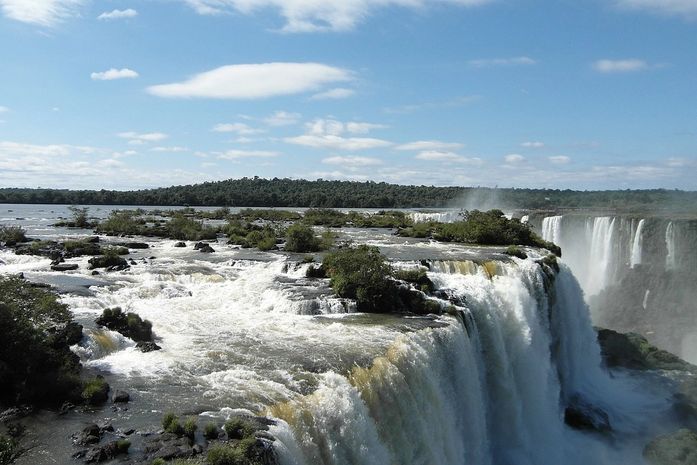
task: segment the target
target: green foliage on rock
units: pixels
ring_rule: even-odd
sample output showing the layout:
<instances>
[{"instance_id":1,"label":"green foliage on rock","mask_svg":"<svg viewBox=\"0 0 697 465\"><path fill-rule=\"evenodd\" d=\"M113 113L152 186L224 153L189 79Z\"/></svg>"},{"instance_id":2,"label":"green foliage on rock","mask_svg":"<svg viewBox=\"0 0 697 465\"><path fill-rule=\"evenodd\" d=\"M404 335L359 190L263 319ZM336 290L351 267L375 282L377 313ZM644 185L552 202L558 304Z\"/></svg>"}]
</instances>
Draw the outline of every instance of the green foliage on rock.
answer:
<instances>
[{"instance_id":1,"label":"green foliage on rock","mask_svg":"<svg viewBox=\"0 0 697 465\"><path fill-rule=\"evenodd\" d=\"M258 425L254 421L241 417L234 417L225 422L224 429L229 439L242 439L246 437L251 436L257 431Z\"/></svg>"},{"instance_id":2,"label":"green foliage on rock","mask_svg":"<svg viewBox=\"0 0 697 465\"><path fill-rule=\"evenodd\" d=\"M380 252L378 248L365 245L361 245L357 247L342 249L328 254L324 257L322 267L331 279L330 283L335 293L341 297L355 299L359 310L365 312L387 312L395 310L396 288L392 279L393 271L391 266Z\"/></svg>"},{"instance_id":3,"label":"green foliage on rock","mask_svg":"<svg viewBox=\"0 0 697 465\"><path fill-rule=\"evenodd\" d=\"M286 239L285 250L291 252L302 253L315 252L320 250L322 245L321 241L316 237L312 228L306 225L299 223L295 223L286 230Z\"/></svg>"},{"instance_id":4,"label":"green foliage on rock","mask_svg":"<svg viewBox=\"0 0 697 465\"><path fill-rule=\"evenodd\" d=\"M503 253L507 255L516 257L524 260L528 257L526 253L519 247L515 245L510 245Z\"/></svg>"},{"instance_id":5,"label":"green foliage on rock","mask_svg":"<svg viewBox=\"0 0 697 465\"><path fill-rule=\"evenodd\" d=\"M12 245L21 243L28 242L26 235L26 231L19 226L0 226L0 241L9 245Z\"/></svg>"},{"instance_id":6,"label":"green foliage on rock","mask_svg":"<svg viewBox=\"0 0 697 465\"><path fill-rule=\"evenodd\" d=\"M104 402L108 399L108 394L110 387L102 376L97 376L85 382L81 395L82 399L89 405L98 405Z\"/></svg>"},{"instance_id":7,"label":"green foliage on rock","mask_svg":"<svg viewBox=\"0 0 697 465\"><path fill-rule=\"evenodd\" d=\"M435 284L428 278L426 270L421 269L412 269L404 270L405 269L395 271L395 277L400 280L414 284L416 288L425 293L432 293L435 289Z\"/></svg>"},{"instance_id":8,"label":"green foliage on rock","mask_svg":"<svg viewBox=\"0 0 697 465\"><path fill-rule=\"evenodd\" d=\"M173 413L169 412L164 415L162 422L162 426L165 432L174 434L178 436L182 436L185 432L183 427L179 421L178 417Z\"/></svg>"},{"instance_id":9,"label":"green foliage on rock","mask_svg":"<svg viewBox=\"0 0 697 465\"><path fill-rule=\"evenodd\" d=\"M15 439L4 435L0 435L0 465L8 465L14 462L17 457L22 453L17 442Z\"/></svg>"},{"instance_id":10,"label":"green foliage on rock","mask_svg":"<svg viewBox=\"0 0 697 465\"><path fill-rule=\"evenodd\" d=\"M8 406L23 403L51 407L56 406L66 400L77 402L80 397L81 383L78 375L80 368L79 358L68 348L81 337L81 327L71 322L71 316L66 306L58 301L57 295L45 287L40 287L14 276L0 277L0 327L3 333L0 348L0 404Z\"/></svg>"},{"instance_id":11,"label":"green foliage on rock","mask_svg":"<svg viewBox=\"0 0 697 465\"><path fill-rule=\"evenodd\" d=\"M177 214L166 225L167 237L172 239L183 240L197 241L201 240L214 239L217 237L218 229L204 225L203 222L188 217L181 214Z\"/></svg>"},{"instance_id":12,"label":"green foliage on rock","mask_svg":"<svg viewBox=\"0 0 697 465\"><path fill-rule=\"evenodd\" d=\"M218 426L214 423L210 422L205 425L204 429L203 434L206 439L210 440L218 438L219 434L219 430Z\"/></svg>"},{"instance_id":13,"label":"green foliage on rock","mask_svg":"<svg viewBox=\"0 0 697 465\"><path fill-rule=\"evenodd\" d=\"M182 426L184 435L193 440L195 433L198 428L197 421L196 417L188 417L184 422Z\"/></svg>"},{"instance_id":14,"label":"green foliage on rock","mask_svg":"<svg viewBox=\"0 0 697 465\"><path fill-rule=\"evenodd\" d=\"M120 307L104 309L102 315L94 321L99 325L104 326L111 330L116 331L132 339L137 342L147 342L152 341L152 323L148 320L144 320L138 315L132 312L124 313Z\"/></svg>"}]
</instances>

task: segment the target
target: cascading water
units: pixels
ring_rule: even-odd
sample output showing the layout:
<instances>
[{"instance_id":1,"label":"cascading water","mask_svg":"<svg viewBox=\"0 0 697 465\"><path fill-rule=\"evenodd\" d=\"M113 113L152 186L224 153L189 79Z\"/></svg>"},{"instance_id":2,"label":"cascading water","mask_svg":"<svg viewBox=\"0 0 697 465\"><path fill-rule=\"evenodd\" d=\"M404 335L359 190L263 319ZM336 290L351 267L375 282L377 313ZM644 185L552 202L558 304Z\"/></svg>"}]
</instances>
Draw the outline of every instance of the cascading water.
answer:
<instances>
[{"instance_id":1,"label":"cascading water","mask_svg":"<svg viewBox=\"0 0 697 465\"><path fill-rule=\"evenodd\" d=\"M642 263L642 250L643 238L642 233L645 221L643 218L639 222L635 232L633 241L632 242L631 257L630 266L633 267Z\"/></svg>"},{"instance_id":2,"label":"cascading water","mask_svg":"<svg viewBox=\"0 0 697 465\"><path fill-rule=\"evenodd\" d=\"M673 222L669 222L666 228L665 239L666 251L667 249L666 258L666 262L665 264L666 270L672 270L676 268L676 240L675 227Z\"/></svg>"},{"instance_id":3,"label":"cascading water","mask_svg":"<svg viewBox=\"0 0 697 465\"><path fill-rule=\"evenodd\" d=\"M613 242L613 237L615 230L616 218L606 217L599 217L594 219L593 229L590 247L589 266L593 271L587 278L584 288L590 295L594 295L601 291L607 284L607 276L609 268L612 264Z\"/></svg>"},{"instance_id":4,"label":"cascading water","mask_svg":"<svg viewBox=\"0 0 697 465\"><path fill-rule=\"evenodd\" d=\"M552 242L559 245L561 241L561 230L562 216L554 216L550 217L544 217L542 224L542 236L544 240Z\"/></svg>"},{"instance_id":5,"label":"cascading water","mask_svg":"<svg viewBox=\"0 0 697 465\"><path fill-rule=\"evenodd\" d=\"M486 465L614 464L620 461L600 445L563 424L563 404L578 395L610 411L614 401L600 402L612 392L611 381L600 367L600 353L579 286L564 265L555 280L552 307L545 285L547 278L535 262L517 260L511 264L498 263L494 276L491 268L471 262L433 262L429 276L437 287L461 303L462 321L444 320L448 325L402 336L368 368L355 368L344 377L335 373L326 374L317 392L270 407L270 414L285 420L271 430L280 441L281 463L285 465L411 464ZM638 453L623 451L625 458L641 463ZM621 417L610 415L621 430Z\"/></svg>"}]
</instances>

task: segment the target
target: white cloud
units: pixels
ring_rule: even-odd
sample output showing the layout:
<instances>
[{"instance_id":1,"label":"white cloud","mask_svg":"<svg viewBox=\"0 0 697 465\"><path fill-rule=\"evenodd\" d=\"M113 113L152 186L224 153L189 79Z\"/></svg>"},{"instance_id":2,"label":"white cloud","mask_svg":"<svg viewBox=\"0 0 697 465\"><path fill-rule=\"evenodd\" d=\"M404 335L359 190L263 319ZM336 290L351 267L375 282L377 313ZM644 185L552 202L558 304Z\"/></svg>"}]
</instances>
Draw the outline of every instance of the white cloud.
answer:
<instances>
[{"instance_id":1,"label":"white cloud","mask_svg":"<svg viewBox=\"0 0 697 465\"><path fill-rule=\"evenodd\" d=\"M155 152L164 152L175 153L188 152L189 150L188 148L179 146L158 146L150 149L150 151Z\"/></svg>"},{"instance_id":2,"label":"white cloud","mask_svg":"<svg viewBox=\"0 0 697 465\"><path fill-rule=\"evenodd\" d=\"M270 158L279 156L281 153L273 151L249 150L229 150L222 153L217 153L217 158L221 159L234 160L242 158Z\"/></svg>"},{"instance_id":3,"label":"white cloud","mask_svg":"<svg viewBox=\"0 0 697 465\"><path fill-rule=\"evenodd\" d=\"M449 151L427 150L421 152L415 156L415 159L428 161L451 162L475 165L479 165L483 164L483 159L476 157L465 157Z\"/></svg>"},{"instance_id":4,"label":"white cloud","mask_svg":"<svg viewBox=\"0 0 697 465\"><path fill-rule=\"evenodd\" d=\"M436 4L466 7L489 3L492 0L320 0L183 0L201 14L211 15L223 13L231 9L243 14L252 14L260 10L269 9L278 10L280 15L284 17L286 24L282 27L282 32L310 32L333 31L347 31L352 29L362 20L370 15L374 9L396 6L421 10Z\"/></svg>"},{"instance_id":5,"label":"white cloud","mask_svg":"<svg viewBox=\"0 0 697 465\"><path fill-rule=\"evenodd\" d=\"M520 144L522 147L529 148L541 148L545 147L545 143L538 141L527 141Z\"/></svg>"},{"instance_id":6,"label":"white cloud","mask_svg":"<svg viewBox=\"0 0 697 465\"><path fill-rule=\"evenodd\" d=\"M396 150L417 151L445 151L458 149L464 146L463 144L457 143L444 142L435 140L426 140L424 141L417 141L404 144L395 147Z\"/></svg>"},{"instance_id":7,"label":"white cloud","mask_svg":"<svg viewBox=\"0 0 697 465\"><path fill-rule=\"evenodd\" d=\"M697 18L697 2L694 0L616 0L617 5L623 8L641 10L645 10L651 12L663 14L684 16L689 19L693 19Z\"/></svg>"},{"instance_id":8,"label":"white cloud","mask_svg":"<svg viewBox=\"0 0 697 465\"><path fill-rule=\"evenodd\" d=\"M376 158L357 156L332 156L334 157L329 157L322 160L322 163L335 165L339 165L344 166L350 168L354 168L379 165L383 164L382 160Z\"/></svg>"},{"instance_id":9,"label":"white cloud","mask_svg":"<svg viewBox=\"0 0 697 465\"><path fill-rule=\"evenodd\" d=\"M627 59L617 60L604 59L594 62L592 66L595 71L602 73L621 73L641 71L649 68L648 63L643 60L637 59Z\"/></svg>"},{"instance_id":10,"label":"white cloud","mask_svg":"<svg viewBox=\"0 0 697 465\"><path fill-rule=\"evenodd\" d=\"M157 142L168 138L168 135L163 133L158 132L146 133L138 133L130 131L128 132L122 132L116 135L121 138L129 139L129 144L134 145L141 145L150 142Z\"/></svg>"},{"instance_id":11,"label":"white cloud","mask_svg":"<svg viewBox=\"0 0 697 465\"><path fill-rule=\"evenodd\" d=\"M84 0L0 0L0 9L5 16L11 19L31 24L35 24L41 26L52 26L61 21L76 14L76 10L84 3Z\"/></svg>"},{"instance_id":12,"label":"white cloud","mask_svg":"<svg viewBox=\"0 0 697 465\"><path fill-rule=\"evenodd\" d=\"M347 123L332 119L326 119L318 118L306 124L307 129L309 134L318 135L340 135L344 133L357 134L366 134L375 129L382 129L387 127L386 125L363 122L345 122Z\"/></svg>"},{"instance_id":13,"label":"white cloud","mask_svg":"<svg viewBox=\"0 0 697 465\"><path fill-rule=\"evenodd\" d=\"M118 69L112 68L108 70L103 72L95 72L91 73L91 80L112 80L128 78L136 78L140 75L137 72L127 68Z\"/></svg>"},{"instance_id":14,"label":"white cloud","mask_svg":"<svg viewBox=\"0 0 697 465\"><path fill-rule=\"evenodd\" d=\"M8 107L4 106L0 106L0 113L8 112L10 111Z\"/></svg>"},{"instance_id":15,"label":"white cloud","mask_svg":"<svg viewBox=\"0 0 697 465\"><path fill-rule=\"evenodd\" d=\"M278 63L228 65L198 74L183 82L159 85L148 87L148 92L159 97L176 98L257 99L315 91L328 84L353 80L353 74L347 70L318 63Z\"/></svg>"},{"instance_id":16,"label":"white cloud","mask_svg":"<svg viewBox=\"0 0 697 465\"><path fill-rule=\"evenodd\" d=\"M244 123L221 123L215 125L212 129L212 131L217 132L221 132L226 133L230 132L235 133L239 135L251 135L260 133L265 131L259 129L253 128L248 125Z\"/></svg>"},{"instance_id":17,"label":"white cloud","mask_svg":"<svg viewBox=\"0 0 697 465\"><path fill-rule=\"evenodd\" d=\"M314 95L309 99L314 100L332 100L349 98L355 94L355 92L353 89L343 88L335 88L322 92L318 93Z\"/></svg>"},{"instance_id":18,"label":"white cloud","mask_svg":"<svg viewBox=\"0 0 697 465\"><path fill-rule=\"evenodd\" d=\"M552 156L548 157L548 159L551 163L559 165L566 164L570 163L571 159L570 157L561 155L559 156Z\"/></svg>"},{"instance_id":19,"label":"white cloud","mask_svg":"<svg viewBox=\"0 0 697 465\"><path fill-rule=\"evenodd\" d=\"M301 118L302 114L283 111L276 111L271 115L263 119L264 123L270 126L285 126L290 125L297 124Z\"/></svg>"},{"instance_id":20,"label":"white cloud","mask_svg":"<svg viewBox=\"0 0 697 465\"><path fill-rule=\"evenodd\" d=\"M500 58L478 59L469 61L468 64L473 67L477 68L496 67L514 66L529 65L533 65L537 63L537 61L526 56L518 56L520 57Z\"/></svg>"},{"instance_id":21,"label":"white cloud","mask_svg":"<svg viewBox=\"0 0 697 465\"><path fill-rule=\"evenodd\" d=\"M364 150L390 146L391 142L379 139L371 138L346 138L335 135L312 135L308 134L295 137L285 138L284 141L288 143L316 148L320 148L351 151Z\"/></svg>"},{"instance_id":22,"label":"white cloud","mask_svg":"<svg viewBox=\"0 0 697 465\"><path fill-rule=\"evenodd\" d=\"M504 157L505 162L511 164L515 164L520 163L525 161L525 157L519 154L509 154Z\"/></svg>"},{"instance_id":23,"label":"white cloud","mask_svg":"<svg viewBox=\"0 0 697 465\"><path fill-rule=\"evenodd\" d=\"M115 9L110 12L104 12L97 17L97 19L102 20L114 20L121 19L132 18L138 15L138 12L133 9L129 8L124 10Z\"/></svg>"}]
</instances>

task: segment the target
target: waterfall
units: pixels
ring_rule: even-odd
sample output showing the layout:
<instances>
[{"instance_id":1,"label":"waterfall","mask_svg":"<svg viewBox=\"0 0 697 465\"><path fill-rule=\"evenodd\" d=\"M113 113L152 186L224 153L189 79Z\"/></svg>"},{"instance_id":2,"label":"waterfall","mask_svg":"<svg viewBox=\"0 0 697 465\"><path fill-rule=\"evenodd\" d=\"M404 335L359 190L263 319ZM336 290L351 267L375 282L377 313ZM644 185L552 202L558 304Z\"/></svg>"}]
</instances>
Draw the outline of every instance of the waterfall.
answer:
<instances>
[{"instance_id":1,"label":"waterfall","mask_svg":"<svg viewBox=\"0 0 697 465\"><path fill-rule=\"evenodd\" d=\"M542 236L544 240L553 242L558 245L560 244L561 232L562 216L554 216L550 217L544 217L542 224Z\"/></svg>"},{"instance_id":2,"label":"waterfall","mask_svg":"<svg viewBox=\"0 0 697 465\"><path fill-rule=\"evenodd\" d=\"M456 210L440 212L414 212L409 214L410 218L416 223L423 222L438 222L449 223L461 220L462 218L462 211Z\"/></svg>"},{"instance_id":3,"label":"waterfall","mask_svg":"<svg viewBox=\"0 0 697 465\"><path fill-rule=\"evenodd\" d=\"M377 357L369 367L356 367L346 374L327 373L314 393L271 407L269 413L282 420L272 428L283 465L321 464L326 465L373 464L509 465L604 464L617 463L596 447L579 446L580 437L563 423L563 406L568 399L579 394L597 406L611 381L600 368L600 353L579 285L563 263L553 286L554 299L549 299L541 267L530 260L519 260L499 265L495 273L474 270L474 263L434 262L429 276L439 289L446 290L466 306L459 307L464 321L444 317L447 326L400 335L383 356Z\"/></svg>"},{"instance_id":4,"label":"waterfall","mask_svg":"<svg viewBox=\"0 0 697 465\"><path fill-rule=\"evenodd\" d=\"M593 222L588 268L589 272L587 278L586 284L584 288L589 295L594 295L601 291L607 284L608 272L612 264L613 244L613 238L615 231L616 218L607 217L596 217Z\"/></svg>"},{"instance_id":5,"label":"waterfall","mask_svg":"<svg viewBox=\"0 0 697 465\"><path fill-rule=\"evenodd\" d=\"M673 222L669 222L666 229L665 237L665 241L667 253L665 266L667 270L671 270L676 269L676 240L675 227Z\"/></svg>"},{"instance_id":6,"label":"waterfall","mask_svg":"<svg viewBox=\"0 0 697 465\"><path fill-rule=\"evenodd\" d=\"M642 232L645 221L643 218L639 222L635 232L634 237L632 244L630 266L633 267L637 265L642 263L642 249L643 239Z\"/></svg>"}]
</instances>

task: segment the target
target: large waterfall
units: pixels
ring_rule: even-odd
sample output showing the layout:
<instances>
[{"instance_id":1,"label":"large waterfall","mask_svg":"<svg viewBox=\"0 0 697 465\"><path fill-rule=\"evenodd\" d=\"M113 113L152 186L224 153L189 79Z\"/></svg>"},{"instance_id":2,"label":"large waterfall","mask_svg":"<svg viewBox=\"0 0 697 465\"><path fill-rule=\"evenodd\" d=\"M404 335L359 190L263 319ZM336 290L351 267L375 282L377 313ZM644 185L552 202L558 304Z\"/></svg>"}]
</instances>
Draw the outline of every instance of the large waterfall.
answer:
<instances>
[{"instance_id":1,"label":"large waterfall","mask_svg":"<svg viewBox=\"0 0 697 465\"><path fill-rule=\"evenodd\" d=\"M610 381L601 369L599 350L579 285L564 265L548 290L549 279L535 262L518 260L511 264L479 265L472 262L434 262L429 278L455 302L462 318L443 326L401 336L367 368L356 367L347 374L327 373L318 389L310 395L272 406L269 413L285 420L273 430L279 440L283 465L416 464L453 465L539 465L616 463L599 444L568 428L563 421L564 404L576 397L609 409ZM622 429L621 421L612 415L613 426Z\"/></svg>"}]
</instances>

